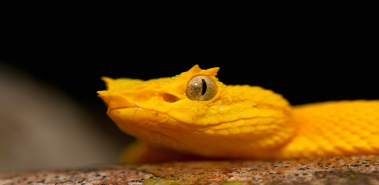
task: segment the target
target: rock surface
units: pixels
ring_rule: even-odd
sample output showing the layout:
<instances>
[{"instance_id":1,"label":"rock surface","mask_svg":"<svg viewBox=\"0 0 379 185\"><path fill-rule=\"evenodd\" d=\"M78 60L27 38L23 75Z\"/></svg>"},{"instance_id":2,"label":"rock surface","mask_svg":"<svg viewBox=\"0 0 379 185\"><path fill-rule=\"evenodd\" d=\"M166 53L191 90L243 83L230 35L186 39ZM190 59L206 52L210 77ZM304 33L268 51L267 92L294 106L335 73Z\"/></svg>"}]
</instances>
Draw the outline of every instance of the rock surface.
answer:
<instances>
[{"instance_id":1,"label":"rock surface","mask_svg":"<svg viewBox=\"0 0 379 185\"><path fill-rule=\"evenodd\" d=\"M154 164L124 164L104 165L72 170L56 170L32 172L8 173L0 174L0 185L11 184L95 184L103 185L104 184L329 184L379 184L379 157L374 155L365 156L361 156L330 158L302 159L296 160L270 161L207 161L185 162L177 162Z\"/></svg>"}]
</instances>

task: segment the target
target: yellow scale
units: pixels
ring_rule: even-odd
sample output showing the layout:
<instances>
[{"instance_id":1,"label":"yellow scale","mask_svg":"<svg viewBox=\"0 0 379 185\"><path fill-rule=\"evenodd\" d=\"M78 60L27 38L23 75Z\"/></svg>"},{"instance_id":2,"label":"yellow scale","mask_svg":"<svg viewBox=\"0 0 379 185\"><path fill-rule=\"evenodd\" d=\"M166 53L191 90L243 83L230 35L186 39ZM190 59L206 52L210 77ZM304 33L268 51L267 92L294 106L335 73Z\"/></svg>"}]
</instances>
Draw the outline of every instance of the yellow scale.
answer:
<instances>
[{"instance_id":1,"label":"yellow scale","mask_svg":"<svg viewBox=\"0 0 379 185\"><path fill-rule=\"evenodd\" d=\"M196 65L188 71L174 77L154 79L145 81L123 78L117 79L103 78L107 85L107 91L98 91L99 96L108 104L107 114L115 121L121 130L138 138L140 142L132 145L125 150L123 161L128 162L158 162L162 161L218 158L223 159L277 159L307 157L370 154L379 154L379 100L367 101L363 100L317 103L291 107L287 100L280 95L257 86L239 85L225 85L216 78L219 68L214 68L203 70Z\"/></svg>"}]
</instances>

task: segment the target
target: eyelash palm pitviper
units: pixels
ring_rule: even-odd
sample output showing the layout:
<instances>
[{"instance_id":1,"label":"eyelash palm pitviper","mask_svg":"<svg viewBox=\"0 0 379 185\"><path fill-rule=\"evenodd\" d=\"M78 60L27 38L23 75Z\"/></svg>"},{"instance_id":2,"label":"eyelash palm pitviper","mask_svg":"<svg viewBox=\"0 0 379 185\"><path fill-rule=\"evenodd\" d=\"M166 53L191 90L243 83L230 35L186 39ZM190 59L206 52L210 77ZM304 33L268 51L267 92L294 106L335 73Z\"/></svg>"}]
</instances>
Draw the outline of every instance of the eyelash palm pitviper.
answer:
<instances>
[{"instance_id":1,"label":"eyelash palm pitviper","mask_svg":"<svg viewBox=\"0 0 379 185\"><path fill-rule=\"evenodd\" d=\"M134 144L124 151L124 162L153 162L191 159L191 155L208 158L237 159L282 159L306 157L375 154L379 154L379 101L373 100L335 101L302 105L292 107L281 95L257 86L239 85L225 85L216 78L219 68L214 68L203 70L197 64L188 71L174 77L154 79L146 81L122 78L118 79L102 78L106 83L107 91L98 91L99 96L107 103L108 107L107 113L117 124L121 130L138 138L143 144Z\"/></svg>"}]
</instances>

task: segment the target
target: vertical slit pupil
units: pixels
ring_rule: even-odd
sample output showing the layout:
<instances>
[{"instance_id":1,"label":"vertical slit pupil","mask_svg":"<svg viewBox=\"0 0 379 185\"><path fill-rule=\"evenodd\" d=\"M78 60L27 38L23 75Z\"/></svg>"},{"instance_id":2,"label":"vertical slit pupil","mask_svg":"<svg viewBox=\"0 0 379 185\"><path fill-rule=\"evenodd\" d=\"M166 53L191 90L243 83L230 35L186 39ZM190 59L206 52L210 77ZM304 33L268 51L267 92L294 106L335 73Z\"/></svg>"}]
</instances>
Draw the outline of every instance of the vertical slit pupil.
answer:
<instances>
[{"instance_id":1,"label":"vertical slit pupil","mask_svg":"<svg viewBox=\"0 0 379 185\"><path fill-rule=\"evenodd\" d=\"M202 84L203 82L202 89L202 95L204 95L205 94L207 89L207 85L204 79L202 79Z\"/></svg>"}]
</instances>

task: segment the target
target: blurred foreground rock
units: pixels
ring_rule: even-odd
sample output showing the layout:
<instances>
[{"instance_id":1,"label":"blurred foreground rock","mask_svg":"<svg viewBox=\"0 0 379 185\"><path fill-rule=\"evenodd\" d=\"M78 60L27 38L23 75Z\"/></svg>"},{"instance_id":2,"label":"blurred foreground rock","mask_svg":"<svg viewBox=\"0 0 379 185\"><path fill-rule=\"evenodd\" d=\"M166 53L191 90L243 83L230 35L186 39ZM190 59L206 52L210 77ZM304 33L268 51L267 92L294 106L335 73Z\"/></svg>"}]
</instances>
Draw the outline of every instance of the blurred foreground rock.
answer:
<instances>
[{"instance_id":1,"label":"blurred foreground rock","mask_svg":"<svg viewBox=\"0 0 379 185\"><path fill-rule=\"evenodd\" d=\"M304 159L296 160L270 161L208 161L186 162L178 162L154 164L126 164L104 165L72 170L57 170L33 172L9 173L0 174L0 184L34 184L38 183L43 184L143 184L379 184L379 161L378 156L372 155L367 156L361 156L330 158Z\"/></svg>"},{"instance_id":2,"label":"blurred foreground rock","mask_svg":"<svg viewBox=\"0 0 379 185\"><path fill-rule=\"evenodd\" d=\"M105 113L106 109L97 111L92 105L81 104L53 85L39 80L32 77L0 62L0 172L25 171L31 170L65 168L76 168L91 164L102 163L113 163L117 161L119 155L128 142L125 138L115 137L119 135L125 136L108 117ZM89 96L93 96L95 100L102 101L96 96L95 92L89 92Z\"/></svg>"}]
</instances>

